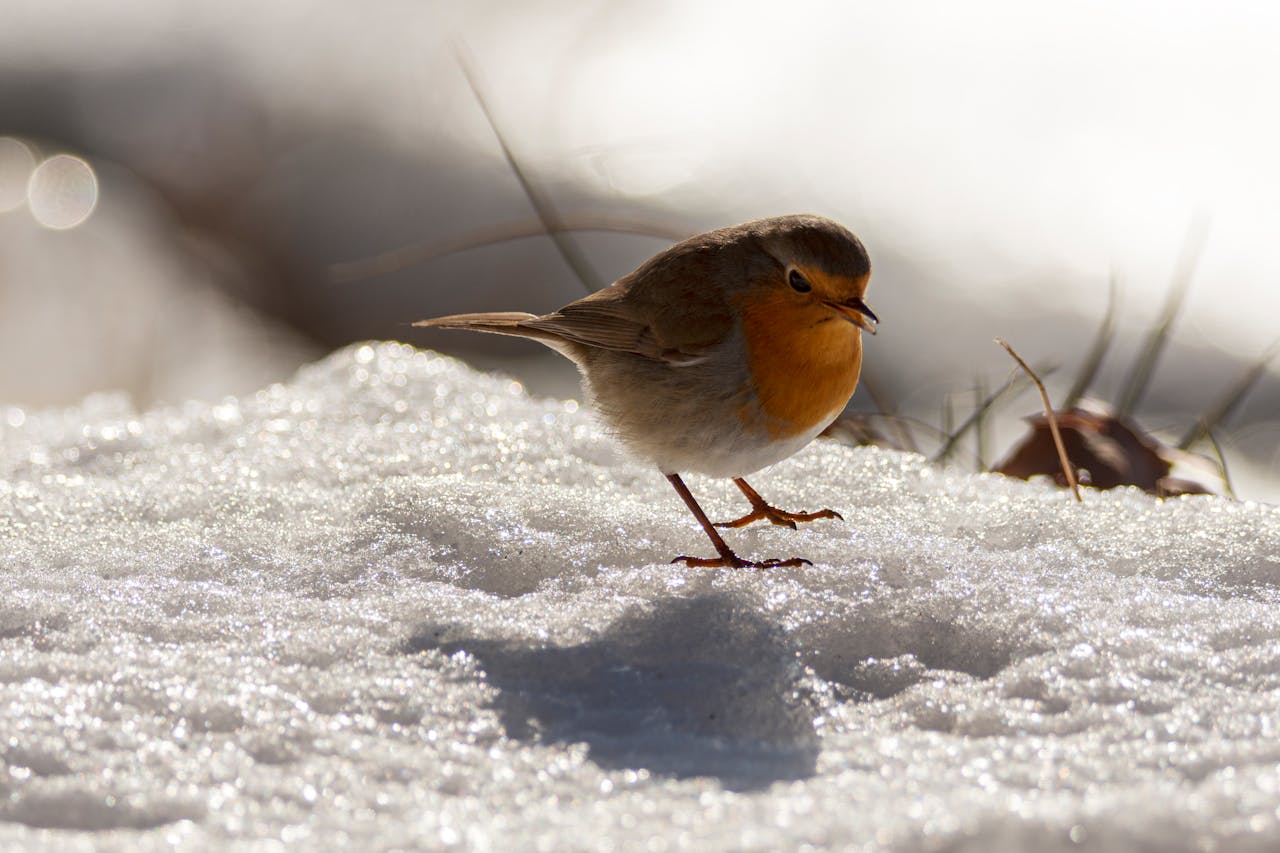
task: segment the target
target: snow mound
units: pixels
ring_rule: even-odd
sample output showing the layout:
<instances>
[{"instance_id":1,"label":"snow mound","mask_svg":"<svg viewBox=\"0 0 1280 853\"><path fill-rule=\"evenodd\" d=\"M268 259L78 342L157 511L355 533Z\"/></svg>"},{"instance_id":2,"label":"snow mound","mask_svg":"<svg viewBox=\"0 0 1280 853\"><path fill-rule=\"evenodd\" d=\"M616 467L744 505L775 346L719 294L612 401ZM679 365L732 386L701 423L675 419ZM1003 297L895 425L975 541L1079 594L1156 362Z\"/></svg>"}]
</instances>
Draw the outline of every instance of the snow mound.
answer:
<instances>
[{"instance_id":1,"label":"snow mound","mask_svg":"<svg viewBox=\"0 0 1280 853\"><path fill-rule=\"evenodd\" d=\"M350 347L253 396L136 413L119 397L93 397L73 411L0 414L0 846L113 849L202 848L269 839L300 849L464 846L473 849L783 849L808 845L904 850L1275 849L1280 834L1280 509L1204 496L1159 502L1137 492L1088 493L1083 507L1047 484L941 472L914 456L820 442L752 481L769 500L791 509L838 508L846 521L729 531L729 542L745 557L809 557L812 568L760 571L691 569L666 562L677 553L710 554L708 542L660 474L625 458L576 404L529 398L518 384L397 343ZM744 510L730 483L693 478L688 482L714 518Z\"/></svg>"}]
</instances>

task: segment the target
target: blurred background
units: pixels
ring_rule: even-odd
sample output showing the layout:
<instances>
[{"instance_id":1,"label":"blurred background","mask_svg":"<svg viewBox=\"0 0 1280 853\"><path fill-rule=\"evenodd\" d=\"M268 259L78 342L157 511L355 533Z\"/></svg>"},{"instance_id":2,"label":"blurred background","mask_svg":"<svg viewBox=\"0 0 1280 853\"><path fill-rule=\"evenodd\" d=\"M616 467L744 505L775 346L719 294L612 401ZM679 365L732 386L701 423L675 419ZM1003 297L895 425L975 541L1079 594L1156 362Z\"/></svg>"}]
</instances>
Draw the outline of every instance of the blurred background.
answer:
<instances>
[{"instance_id":1,"label":"blurred background","mask_svg":"<svg viewBox=\"0 0 1280 853\"><path fill-rule=\"evenodd\" d=\"M406 340L514 374L535 393L577 395L573 368L530 342L410 329L411 320L457 311L549 310L621 275L680 236L758 216L807 211L839 219L864 238L876 267L868 300L884 322L866 354L867 383L895 410L934 424L964 417L977 399L1007 380L1011 361L991 340L1003 336L1032 364L1056 367L1049 389L1061 394L1085 359L1116 282L1115 336L1091 393L1106 401L1119 395L1171 289L1187 288L1166 346L1133 410L1146 429L1175 438L1192 426L1280 338L1280 156L1280 7L1251 3L1088 2L1055 6L1000 0L967 3L459 2L196 2L192 0L0 0L0 431L32 409L70 404L95 391L125 392L136 407L249 392L346 343L369 338ZM1269 365L1217 433L1241 497L1280 501L1280 360ZM1000 406L991 451L1001 456L1039 401L1026 393ZM559 222L576 270L544 231ZM852 406L875 408L864 390Z\"/></svg>"}]
</instances>

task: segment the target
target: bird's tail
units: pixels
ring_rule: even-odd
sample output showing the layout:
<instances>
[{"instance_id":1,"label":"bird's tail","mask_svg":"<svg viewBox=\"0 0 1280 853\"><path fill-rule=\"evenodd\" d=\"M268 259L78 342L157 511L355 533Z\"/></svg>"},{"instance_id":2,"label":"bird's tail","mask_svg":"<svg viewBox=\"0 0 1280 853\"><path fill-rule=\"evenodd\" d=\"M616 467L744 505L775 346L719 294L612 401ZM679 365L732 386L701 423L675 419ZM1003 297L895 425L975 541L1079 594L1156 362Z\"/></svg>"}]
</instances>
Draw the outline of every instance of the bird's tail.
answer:
<instances>
[{"instance_id":1,"label":"bird's tail","mask_svg":"<svg viewBox=\"0 0 1280 853\"><path fill-rule=\"evenodd\" d=\"M489 333L524 337L536 340L560 352L568 357L573 358L569 351L571 347L563 337L547 331L521 325L528 321L537 319L537 315L523 312L489 312L453 315L419 321L411 324L416 327L450 328L465 329Z\"/></svg>"},{"instance_id":2,"label":"bird's tail","mask_svg":"<svg viewBox=\"0 0 1280 853\"><path fill-rule=\"evenodd\" d=\"M534 330L520 329L520 323L537 318L536 315L522 312L491 312L487 313L460 314L424 320L413 323L415 327L459 328L492 333L531 337L535 337L539 334Z\"/></svg>"}]
</instances>

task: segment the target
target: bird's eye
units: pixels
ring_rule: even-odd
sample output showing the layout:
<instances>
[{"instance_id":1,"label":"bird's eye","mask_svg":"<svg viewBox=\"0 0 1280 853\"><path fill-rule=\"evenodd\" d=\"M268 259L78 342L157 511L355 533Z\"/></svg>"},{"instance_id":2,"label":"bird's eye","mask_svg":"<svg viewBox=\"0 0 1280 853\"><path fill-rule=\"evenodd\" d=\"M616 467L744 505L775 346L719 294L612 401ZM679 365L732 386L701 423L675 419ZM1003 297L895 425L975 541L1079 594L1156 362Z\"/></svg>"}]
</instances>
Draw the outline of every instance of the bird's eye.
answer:
<instances>
[{"instance_id":1,"label":"bird's eye","mask_svg":"<svg viewBox=\"0 0 1280 853\"><path fill-rule=\"evenodd\" d=\"M788 278L790 286L795 290L802 293L808 292L812 289L810 284L798 270L792 269L789 274Z\"/></svg>"}]
</instances>

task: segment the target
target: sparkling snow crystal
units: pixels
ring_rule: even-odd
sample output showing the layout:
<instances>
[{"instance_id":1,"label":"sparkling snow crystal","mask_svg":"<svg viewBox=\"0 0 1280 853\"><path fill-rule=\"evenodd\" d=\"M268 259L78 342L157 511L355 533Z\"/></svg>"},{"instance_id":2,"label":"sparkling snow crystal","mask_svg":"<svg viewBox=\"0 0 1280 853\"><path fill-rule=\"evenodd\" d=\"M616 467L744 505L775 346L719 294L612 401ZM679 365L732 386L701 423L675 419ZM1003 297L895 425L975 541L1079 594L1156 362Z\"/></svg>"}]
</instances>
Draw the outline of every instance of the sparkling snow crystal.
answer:
<instances>
[{"instance_id":1,"label":"sparkling snow crystal","mask_svg":"<svg viewBox=\"0 0 1280 853\"><path fill-rule=\"evenodd\" d=\"M1160 502L1136 492L1088 493L1083 507L1047 484L943 472L912 456L821 442L752 480L769 500L791 509L837 508L846 517L789 530L763 525L727 534L743 557L809 557L814 567L765 571L691 569L666 563L678 553L711 553L703 533L658 472L627 459L575 404L532 399L515 383L397 344L347 348L282 384L243 398L135 413L120 398L98 397L63 413L0 412L0 846L138 849L276 839L292 848L464 846L473 849L791 849L806 845L899 850L1277 848L1280 836L1280 509L1205 496ZM689 478L712 517L734 517L745 508L729 482Z\"/></svg>"}]
</instances>

